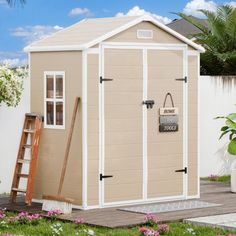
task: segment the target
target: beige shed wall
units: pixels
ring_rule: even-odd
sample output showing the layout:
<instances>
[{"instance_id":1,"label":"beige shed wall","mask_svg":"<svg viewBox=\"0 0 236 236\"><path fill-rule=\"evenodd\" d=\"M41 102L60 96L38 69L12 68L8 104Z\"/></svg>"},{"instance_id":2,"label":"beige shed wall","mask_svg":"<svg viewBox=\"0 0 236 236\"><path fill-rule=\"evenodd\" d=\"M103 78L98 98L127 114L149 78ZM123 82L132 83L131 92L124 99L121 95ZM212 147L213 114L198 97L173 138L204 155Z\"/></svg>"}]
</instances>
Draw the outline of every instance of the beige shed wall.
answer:
<instances>
[{"instance_id":1,"label":"beige shed wall","mask_svg":"<svg viewBox=\"0 0 236 236\"><path fill-rule=\"evenodd\" d=\"M87 201L89 206L94 205L99 205L99 56L95 54L88 54L87 60L88 62L87 72L88 78L87 86L88 92L88 99L87 97L88 105L87 113L88 119L88 191L88 197Z\"/></svg>"},{"instance_id":2,"label":"beige shed wall","mask_svg":"<svg viewBox=\"0 0 236 236\"><path fill-rule=\"evenodd\" d=\"M198 193L198 164L199 166L198 159L198 77L199 73L198 68L198 57L196 56L189 56L188 59L188 88L189 88L188 92L189 110L188 114L189 116L188 123L189 121L188 128L188 141L189 139L188 148L189 149L188 156L188 191L188 195L191 196L196 196Z\"/></svg>"},{"instance_id":3,"label":"beige shed wall","mask_svg":"<svg viewBox=\"0 0 236 236\"><path fill-rule=\"evenodd\" d=\"M69 129L72 115L75 98L77 96L82 97L82 68L81 64L82 60L82 52L38 52L36 53L31 53L30 61L31 67L31 112L34 112L44 114L44 71L65 71L65 130L55 129L43 129L41 139L35 188L33 197L40 200L43 194L55 195L57 192L64 155ZM81 206L82 192L82 116L81 103L80 105L80 109L77 117L73 135L69 157L68 167L62 192L62 196L73 198L76 204Z\"/></svg>"}]
</instances>

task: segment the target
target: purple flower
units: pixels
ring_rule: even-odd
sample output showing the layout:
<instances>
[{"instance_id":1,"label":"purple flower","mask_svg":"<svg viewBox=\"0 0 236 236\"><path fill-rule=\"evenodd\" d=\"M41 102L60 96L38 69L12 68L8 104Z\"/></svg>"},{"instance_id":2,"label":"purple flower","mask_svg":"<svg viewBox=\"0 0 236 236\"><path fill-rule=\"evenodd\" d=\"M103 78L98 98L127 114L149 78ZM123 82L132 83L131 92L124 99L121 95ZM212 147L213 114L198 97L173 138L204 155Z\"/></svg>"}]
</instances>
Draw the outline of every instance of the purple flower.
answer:
<instances>
[{"instance_id":1,"label":"purple flower","mask_svg":"<svg viewBox=\"0 0 236 236\"><path fill-rule=\"evenodd\" d=\"M74 223L78 225L83 224L85 223L84 219L80 217L79 217L75 219Z\"/></svg>"},{"instance_id":2,"label":"purple flower","mask_svg":"<svg viewBox=\"0 0 236 236\"><path fill-rule=\"evenodd\" d=\"M158 228L157 228L160 233L160 234L164 234L169 232L169 226L166 224L162 224L158 225Z\"/></svg>"}]
</instances>

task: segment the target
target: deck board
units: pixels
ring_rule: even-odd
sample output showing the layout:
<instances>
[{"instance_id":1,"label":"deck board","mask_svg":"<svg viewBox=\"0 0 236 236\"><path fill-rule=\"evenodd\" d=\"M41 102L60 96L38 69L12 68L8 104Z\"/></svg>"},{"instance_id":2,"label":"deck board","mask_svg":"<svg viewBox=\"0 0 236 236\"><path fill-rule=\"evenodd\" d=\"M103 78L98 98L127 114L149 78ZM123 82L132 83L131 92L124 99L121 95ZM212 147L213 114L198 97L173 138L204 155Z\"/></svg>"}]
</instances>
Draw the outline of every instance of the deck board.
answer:
<instances>
[{"instance_id":1,"label":"deck board","mask_svg":"<svg viewBox=\"0 0 236 236\"><path fill-rule=\"evenodd\" d=\"M219 204L223 204L220 206L207 208L186 210L182 211L178 211L162 213L157 214L160 221L165 222L181 221L184 219L205 216L232 213L236 213L236 194L230 193L230 186L226 184L213 182L205 182L205 181L201 183L201 196L200 200ZM100 226L112 228L121 227L129 227L143 223L144 218L143 214L121 211L114 207L112 208L98 209L83 211L79 210L75 210L69 215L64 215L60 216L61 219L72 221L78 217L82 217L88 224L96 226ZM35 212L42 213L42 207L40 203L33 203L32 206L26 206L23 202L23 198L19 198L16 204L9 203L9 198L0 198L0 208L6 208L11 211L26 211L30 212L35 213Z\"/></svg>"}]
</instances>

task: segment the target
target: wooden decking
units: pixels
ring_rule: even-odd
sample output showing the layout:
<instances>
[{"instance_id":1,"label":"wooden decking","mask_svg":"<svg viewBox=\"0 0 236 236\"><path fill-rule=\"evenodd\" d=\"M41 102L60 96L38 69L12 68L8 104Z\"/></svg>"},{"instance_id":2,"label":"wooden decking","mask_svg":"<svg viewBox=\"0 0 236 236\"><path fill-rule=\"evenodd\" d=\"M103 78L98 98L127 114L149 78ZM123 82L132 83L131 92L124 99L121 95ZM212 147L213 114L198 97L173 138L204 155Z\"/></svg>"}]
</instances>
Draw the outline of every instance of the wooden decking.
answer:
<instances>
[{"instance_id":1,"label":"wooden decking","mask_svg":"<svg viewBox=\"0 0 236 236\"><path fill-rule=\"evenodd\" d=\"M161 221L165 222L176 221L181 221L184 219L188 218L204 216L221 214L228 213L236 213L236 194L230 193L230 186L220 183L201 182L201 200L204 201L220 204L222 204L221 206L199 209L170 212L164 213L160 213L157 215ZM139 224L143 222L144 214L133 213L121 211L116 208L107 208L105 209L100 209L84 211L76 210L70 215L64 215L59 218L66 220L73 220L78 217L82 217L88 224L93 225L107 227L111 228L120 227L130 227ZM7 198L0 198L0 208L7 208L7 210L18 211L41 212L41 204L34 203L32 206L28 207L22 202L14 204L10 204Z\"/></svg>"}]
</instances>

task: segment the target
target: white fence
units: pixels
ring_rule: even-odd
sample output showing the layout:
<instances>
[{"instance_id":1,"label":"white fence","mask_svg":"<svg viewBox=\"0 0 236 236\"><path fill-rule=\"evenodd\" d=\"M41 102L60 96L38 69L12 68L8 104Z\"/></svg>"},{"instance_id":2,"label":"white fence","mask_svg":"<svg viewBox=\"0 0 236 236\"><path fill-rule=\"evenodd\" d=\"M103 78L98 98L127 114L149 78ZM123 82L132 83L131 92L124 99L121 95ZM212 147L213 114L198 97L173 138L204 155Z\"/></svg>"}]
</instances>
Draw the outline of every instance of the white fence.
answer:
<instances>
[{"instance_id":1,"label":"white fence","mask_svg":"<svg viewBox=\"0 0 236 236\"><path fill-rule=\"evenodd\" d=\"M29 79L25 79L24 86L24 90L22 98L20 104L15 108L10 108L3 105L0 108L0 182L1 180L0 187L0 193L8 192L9 194L12 181L14 171L15 163L19 145L22 130L22 126L24 119L24 114L30 111L30 91L29 87L30 83Z\"/></svg>"},{"instance_id":2,"label":"white fence","mask_svg":"<svg viewBox=\"0 0 236 236\"><path fill-rule=\"evenodd\" d=\"M229 172L229 165L236 157L230 157L225 154L225 146L226 140L219 141L218 139L220 134L220 127L224 124L223 120L214 120L214 117L221 115L226 115L235 111L236 113L236 108L234 104L236 104L236 79L226 79L203 76L199 80L199 101L200 99L199 107L200 117L199 121L200 133L200 176L207 176L211 174L223 174ZM27 79L24 84L25 90L20 105L16 108L10 108L3 106L0 107L0 152L1 150L0 159L0 193L9 192L12 180L16 157L18 149L25 112L29 112L30 107L29 103L30 99L29 79Z\"/></svg>"},{"instance_id":3,"label":"white fence","mask_svg":"<svg viewBox=\"0 0 236 236\"><path fill-rule=\"evenodd\" d=\"M214 118L218 116L222 116L227 115L230 113L236 112L236 77L219 77L201 76L199 80L199 97L200 101L199 108L200 122L199 120L200 136L200 176L207 176L211 174L226 174L230 173L230 168L231 164L236 158L227 154L226 150L226 146L227 138L222 139L224 140L219 140L220 133L220 129L224 124L224 120L215 120Z\"/></svg>"}]
</instances>

